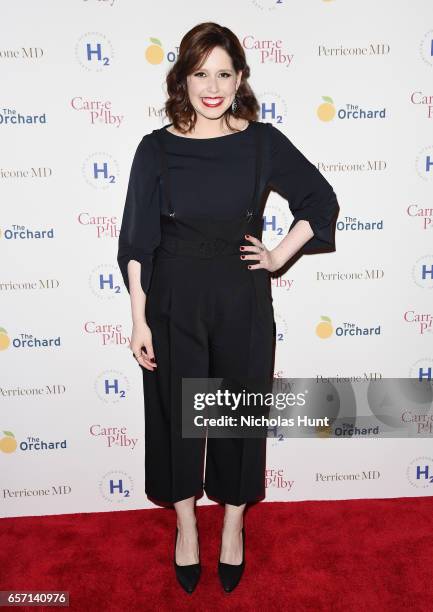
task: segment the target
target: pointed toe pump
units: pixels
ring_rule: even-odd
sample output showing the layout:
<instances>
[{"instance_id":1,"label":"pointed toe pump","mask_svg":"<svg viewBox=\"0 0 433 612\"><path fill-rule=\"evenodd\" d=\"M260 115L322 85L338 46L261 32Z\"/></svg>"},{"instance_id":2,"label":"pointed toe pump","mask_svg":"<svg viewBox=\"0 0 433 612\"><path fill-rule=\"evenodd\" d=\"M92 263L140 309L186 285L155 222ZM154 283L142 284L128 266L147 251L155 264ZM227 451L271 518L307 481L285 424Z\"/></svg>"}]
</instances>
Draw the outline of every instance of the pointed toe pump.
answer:
<instances>
[{"instance_id":1,"label":"pointed toe pump","mask_svg":"<svg viewBox=\"0 0 433 612\"><path fill-rule=\"evenodd\" d=\"M230 592L238 585L243 573L245 565L245 531L243 526L241 531L242 535L242 545L243 551L241 563L236 565L218 561L218 574L224 591Z\"/></svg>"},{"instance_id":2,"label":"pointed toe pump","mask_svg":"<svg viewBox=\"0 0 433 612\"><path fill-rule=\"evenodd\" d=\"M184 590L188 593L192 593L196 587L198 583L201 573L201 563L192 564L186 565L178 565L176 562L176 548L178 533L178 529L176 525L175 537L174 552L174 558L173 558L176 576L178 581Z\"/></svg>"}]
</instances>

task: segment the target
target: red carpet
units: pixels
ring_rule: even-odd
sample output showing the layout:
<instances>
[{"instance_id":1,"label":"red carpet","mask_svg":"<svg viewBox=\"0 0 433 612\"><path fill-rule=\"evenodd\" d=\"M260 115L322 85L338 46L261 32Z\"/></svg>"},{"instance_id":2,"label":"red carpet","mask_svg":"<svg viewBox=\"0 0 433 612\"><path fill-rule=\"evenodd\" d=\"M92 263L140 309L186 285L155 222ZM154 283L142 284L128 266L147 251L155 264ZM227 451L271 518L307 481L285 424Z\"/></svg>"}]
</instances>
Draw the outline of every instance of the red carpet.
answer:
<instances>
[{"instance_id":1,"label":"red carpet","mask_svg":"<svg viewBox=\"0 0 433 612\"><path fill-rule=\"evenodd\" d=\"M175 510L160 508L145 510L1 519L0 544L0 590L65 590L70 592L70 609L77 610L125 611L130 610L228 610L357 611L396 611L425 612L433 610L433 497L379 500L361 500L287 503L263 502L250 507L245 514L246 542L246 564L244 576L236 590L227 594L220 589L216 568L223 507L216 505L197 508L201 542L202 578L193 595L185 594L176 582L172 560L174 538Z\"/></svg>"}]
</instances>

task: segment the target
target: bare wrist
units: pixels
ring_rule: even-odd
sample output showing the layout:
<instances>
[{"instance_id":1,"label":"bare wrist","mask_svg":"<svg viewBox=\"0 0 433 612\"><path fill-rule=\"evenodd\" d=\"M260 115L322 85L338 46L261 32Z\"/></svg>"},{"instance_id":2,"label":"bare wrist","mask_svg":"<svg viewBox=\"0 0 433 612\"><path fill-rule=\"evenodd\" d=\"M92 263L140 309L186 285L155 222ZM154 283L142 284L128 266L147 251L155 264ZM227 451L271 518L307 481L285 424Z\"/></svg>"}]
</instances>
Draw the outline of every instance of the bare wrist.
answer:
<instances>
[{"instance_id":1,"label":"bare wrist","mask_svg":"<svg viewBox=\"0 0 433 612\"><path fill-rule=\"evenodd\" d=\"M278 267L277 269L281 268L287 261L288 259L285 255L284 250L279 246L281 245L277 245L272 251L273 260Z\"/></svg>"},{"instance_id":2,"label":"bare wrist","mask_svg":"<svg viewBox=\"0 0 433 612\"><path fill-rule=\"evenodd\" d=\"M133 325L134 326L136 327L147 326L147 322L145 318L141 317L137 317L139 318L134 318L132 319Z\"/></svg>"}]
</instances>

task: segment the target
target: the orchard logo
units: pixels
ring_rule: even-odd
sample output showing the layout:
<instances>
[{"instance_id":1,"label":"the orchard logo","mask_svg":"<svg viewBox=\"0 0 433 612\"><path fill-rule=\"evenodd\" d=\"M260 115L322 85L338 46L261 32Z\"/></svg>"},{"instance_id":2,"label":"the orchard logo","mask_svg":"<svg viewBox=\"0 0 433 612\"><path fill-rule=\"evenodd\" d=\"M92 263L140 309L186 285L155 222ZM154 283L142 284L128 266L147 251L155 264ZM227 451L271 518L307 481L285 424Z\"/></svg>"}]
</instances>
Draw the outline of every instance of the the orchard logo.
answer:
<instances>
[{"instance_id":1,"label":"the orchard logo","mask_svg":"<svg viewBox=\"0 0 433 612\"><path fill-rule=\"evenodd\" d=\"M385 107L378 109L367 109L362 107L357 104L347 103L342 106L337 108L333 98L329 96L322 96L322 103L317 107L316 112L317 115L320 120L326 122L332 121L335 117L338 119L357 120L362 119L384 119L386 116L386 111Z\"/></svg>"},{"instance_id":2,"label":"the orchard logo","mask_svg":"<svg viewBox=\"0 0 433 612\"><path fill-rule=\"evenodd\" d=\"M292 63L295 54L289 52L285 49L283 41L280 39L272 39L272 37L268 37L265 39L259 39L252 35L246 35L242 40L242 46L251 53L256 52L259 58L259 62L263 64L274 64L289 67Z\"/></svg>"},{"instance_id":3,"label":"the orchard logo","mask_svg":"<svg viewBox=\"0 0 433 612\"><path fill-rule=\"evenodd\" d=\"M18 446L17 442L13 433L9 431L4 431L0 433L0 448L3 453L9 454L15 452Z\"/></svg>"},{"instance_id":4,"label":"the orchard logo","mask_svg":"<svg viewBox=\"0 0 433 612\"><path fill-rule=\"evenodd\" d=\"M326 425L316 426L316 429L315 434L317 438L326 439L331 437L333 432L332 426L333 425L330 424Z\"/></svg>"},{"instance_id":5,"label":"the orchard logo","mask_svg":"<svg viewBox=\"0 0 433 612\"><path fill-rule=\"evenodd\" d=\"M1 327L0 328L0 351L5 350L9 347L10 343L10 339L7 332L5 328Z\"/></svg>"},{"instance_id":6,"label":"the orchard logo","mask_svg":"<svg viewBox=\"0 0 433 612\"><path fill-rule=\"evenodd\" d=\"M271 122L280 126L281 126L285 123L289 113L286 101L280 94L274 91L265 91L257 95L257 97L259 104L259 112L260 120L266 122Z\"/></svg>"},{"instance_id":7,"label":"the orchard logo","mask_svg":"<svg viewBox=\"0 0 433 612\"><path fill-rule=\"evenodd\" d=\"M29 228L23 225L13 224L10 227L0 228L0 238L3 238L7 240L33 240L54 239L54 228L46 229L41 229Z\"/></svg>"},{"instance_id":8,"label":"the orchard logo","mask_svg":"<svg viewBox=\"0 0 433 612\"><path fill-rule=\"evenodd\" d=\"M329 338L332 334L334 330L332 324L331 318L324 315L320 317L321 321L316 325L316 335L320 338L324 339Z\"/></svg>"},{"instance_id":9,"label":"the orchard logo","mask_svg":"<svg viewBox=\"0 0 433 612\"><path fill-rule=\"evenodd\" d=\"M29 451L36 452L50 450L59 450L67 448L67 439L56 441L46 441L40 438L41 437L28 436L20 442L18 443L13 432L4 430L0 435L4 435L0 438L0 450L4 453L10 454L15 452L18 449L25 452Z\"/></svg>"},{"instance_id":10,"label":"the orchard logo","mask_svg":"<svg viewBox=\"0 0 433 612\"><path fill-rule=\"evenodd\" d=\"M57 347L61 346L61 340L60 336L54 337L41 337L31 334L23 332L12 338L12 342L5 328L0 327L0 351L8 349L12 343L13 348L35 349L50 347Z\"/></svg>"},{"instance_id":11,"label":"the orchard logo","mask_svg":"<svg viewBox=\"0 0 433 612\"><path fill-rule=\"evenodd\" d=\"M119 174L119 167L116 159L109 154L104 152L98 152L90 154L83 163L82 168L82 174L86 182L95 189L107 190L112 185L116 185Z\"/></svg>"},{"instance_id":12,"label":"the orchard logo","mask_svg":"<svg viewBox=\"0 0 433 612\"><path fill-rule=\"evenodd\" d=\"M94 321L87 321L84 325L84 330L86 334L98 337L102 346L119 346L124 345L128 346L130 342L130 337L124 335L122 323L98 323Z\"/></svg>"},{"instance_id":13,"label":"the orchard logo","mask_svg":"<svg viewBox=\"0 0 433 612\"><path fill-rule=\"evenodd\" d=\"M79 96L74 96L71 100L70 104L73 110L81 112L88 117L91 125L106 125L118 128L122 123L124 119L124 115L116 114L113 109L111 100L97 99L90 99Z\"/></svg>"},{"instance_id":14,"label":"the orchard logo","mask_svg":"<svg viewBox=\"0 0 433 612\"><path fill-rule=\"evenodd\" d=\"M120 228L118 225L118 218L114 215L110 216L102 215L93 215L87 211L79 213L77 219L79 224L93 230L94 234L98 239L103 238L110 238L117 239L120 233Z\"/></svg>"},{"instance_id":15,"label":"the orchard logo","mask_svg":"<svg viewBox=\"0 0 433 612\"><path fill-rule=\"evenodd\" d=\"M339 231L353 231L357 232L370 231L379 231L383 230L384 226L383 219L373 219L353 217L345 216L342 220L337 221L336 228Z\"/></svg>"},{"instance_id":16,"label":"the orchard logo","mask_svg":"<svg viewBox=\"0 0 433 612\"><path fill-rule=\"evenodd\" d=\"M43 125L47 124L47 117L45 112L41 114L36 113L33 111L27 115L25 110L8 107L4 107L0 109L0 125L6 125L11 126L22 125L26 126L33 125Z\"/></svg>"},{"instance_id":17,"label":"the orchard logo","mask_svg":"<svg viewBox=\"0 0 433 612\"><path fill-rule=\"evenodd\" d=\"M100 72L108 69L112 66L114 55L112 43L106 36L98 32L88 32L80 37L75 46L75 55L78 62L82 67L89 71L96 72Z\"/></svg>"},{"instance_id":18,"label":"the orchard logo","mask_svg":"<svg viewBox=\"0 0 433 612\"><path fill-rule=\"evenodd\" d=\"M145 53L145 57L148 63L155 65L162 63L164 57L164 53L161 42L158 38L150 37L150 44L146 48Z\"/></svg>"},{"instance_id":19,"label":"the orchard logo","mask_svg":"<svg viewBox=\"0 0 433 612\"><path fill-rule=\"evenodd\" d=\"M336 111L332 97L325 96L321 96L323 101L318 107L316 112L318 117L323 121L331 121L335 117Z\"/></svg>"},{"instance_id":20,"label":"the orchard logo","mask_svg":"<svg viewBox=\"0 0 433 612\"><path fill-rule=\"evenodd\" d=\"M179 49L175 46L175 51L170 50L166 54L163 48L163 45L160 39L155 37L149 37L149 42L146 47L144 52L145 58L148 63L152 65L158 65L163 62L164 58L168 61L172 63L176 61L178 54Z\"/></svg>"},{"instance_id":21,"label":"the orchard logo","mask_svg":"<svg viewBox=\"0 0 433 612\"><path fill-rule=\"evenodd\" d=\"M316 324L315 332L318 337L322 339L327 339L334 335L338 337L368 336L381 335L381 325L365 327L353 322L344 322L334 328L331 318L323 314L320 318L320 322Z\"/></svg>"}]
</instances>

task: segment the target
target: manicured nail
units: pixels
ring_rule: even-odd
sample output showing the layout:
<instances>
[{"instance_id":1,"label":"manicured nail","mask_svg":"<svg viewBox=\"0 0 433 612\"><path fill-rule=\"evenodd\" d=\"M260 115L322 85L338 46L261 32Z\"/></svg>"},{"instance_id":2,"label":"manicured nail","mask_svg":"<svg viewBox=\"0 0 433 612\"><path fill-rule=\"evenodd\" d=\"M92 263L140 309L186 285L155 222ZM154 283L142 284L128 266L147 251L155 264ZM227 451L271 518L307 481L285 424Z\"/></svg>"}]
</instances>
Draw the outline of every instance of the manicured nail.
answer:
<instances>
[{"instance_id":1,"label":"manicured nail","mask_svg":"<svg viewBox=\"0 0 433 612\"><path fill-rule=\"evenodd\" d=\"M240 246L240 250L243 250L245 248L242 246Z\"/></svg>"},{"instance_id":2,"label":"manicured nail","mask_svg":"<svg viewBox=\"0 0 433 612\"><path fill-rule=\"evenodd\" d=\"M155 362L155 360L152 356L152 358L150 358L150 361Z\"/></svg>"},{"instance_id":3,"label":"manicured nail","mask_svg":"<svg viewBox=\"0 0 433 612\"><path fill-rule=\"evenodd\" d=\"M247 238L251 237L249 235L245 235L246 239Z\"/></svg>"},{"instance_id":4,"label":"manicured nail","mask_svg":"<svg viewBox=\"0 0 433 612\"><path fill-rule=\"evenodd\" d=\"M241 255L241 259L245 259L245 256L243 255Z\"/></svg>"},{"instance_id":5,"label":"manicured nail","mask_svg":"<svg viewBox=\"0 0 433 612\"><path fill-rule=\"evenodd\" d=\"M248 265L248 269L251 269L251 265Z\"/></svg>"}]
</instances>

